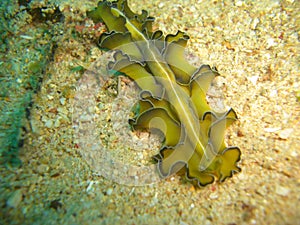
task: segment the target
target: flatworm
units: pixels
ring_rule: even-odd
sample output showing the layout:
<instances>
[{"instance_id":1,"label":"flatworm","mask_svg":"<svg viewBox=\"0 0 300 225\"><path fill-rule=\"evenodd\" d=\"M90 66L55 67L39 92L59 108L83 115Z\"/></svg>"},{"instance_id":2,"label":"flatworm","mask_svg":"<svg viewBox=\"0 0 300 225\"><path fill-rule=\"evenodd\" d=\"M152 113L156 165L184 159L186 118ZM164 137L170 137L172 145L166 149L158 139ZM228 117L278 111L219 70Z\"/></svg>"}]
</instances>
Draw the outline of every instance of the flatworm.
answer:
<instances>
[{"instance_id":1,"label":"flatworm","mask_svg":"<svg viewBox=\"0 0 300 225\"><path fill-rule=\"evenodd\" d=\"M234 172L239 172L241 168L237 166L241 153L238 147L227 147L224 141L225 129L238 118L233 108L224 113L218 113L211 109L206 100L206 94L214 78L219 75L217 68L212 68L208 65L203 65L197 68L187 62L183 55L189 36L179 30L175 35L169 34L165 36L161 30L153 31L152 26L154 18L149 16L147 11L143 10L141 14L136 14L129 8L126 0L119 0L111 2L105 0L98 3L98 7L87 13L88 17L92 18L95 23L104 22L108 30L99 37L99 48L106 50L115 50L114 61L108 64L108 70L117 75L125 75L134 80L140 89L139 100L134 109L135 116L129 122L133 129L159 129L165 136L161 150L154 158L157 162L158 170L161 177L167 177L181 170L185 170L187 178L197 182L200 187L212 183L215 179L222 182L227 178L232 176Z\"/></svg>"}]
</instances>

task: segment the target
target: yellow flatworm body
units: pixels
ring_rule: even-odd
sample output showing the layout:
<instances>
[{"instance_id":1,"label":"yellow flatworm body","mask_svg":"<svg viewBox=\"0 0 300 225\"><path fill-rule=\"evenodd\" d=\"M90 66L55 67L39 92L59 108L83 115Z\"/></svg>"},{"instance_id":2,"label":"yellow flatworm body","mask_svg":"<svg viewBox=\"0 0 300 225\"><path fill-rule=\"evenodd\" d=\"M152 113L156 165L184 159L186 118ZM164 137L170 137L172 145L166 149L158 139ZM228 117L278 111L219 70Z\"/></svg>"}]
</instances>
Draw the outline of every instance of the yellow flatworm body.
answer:
<instances>
[{"instance_id":1,"label":"yellow flatworm body","mask_svg":"<svg viewBox=\"0 0 300 225\"><path fill-rule=\"evenodd\" d=\"M126 0L119 0L111 2L105 1L100 2L95 10L88 12L88 16L96 22L104 22L108 31L100 36L99 43L100 49L115 50L114 61L109 63L108 69L116 74L126 75L136 82L140 89L140 99L135 108L135 116L129 121L133 129L158 129L164 134L165 138L163 145L159 153L153 157L157 160L158 170L162 178L166 177L185 168L187 179L196 180L201 187L211 183L216 179L222 182L240 169L236 164L240 159L240 151L238 147L227 147L224 141L225 129L237 119L236 114L232 108L227 112L222 114L214 112L206 102L206 93L213 79L219 75L216 69L204 64L197 68L187 62L183 55L189 37L179 30L175 35L165 35L159 30L153 32L152 25L154 18L149 16L147 11L143 10L141 14L136 14L130 10Z\"/></svg>"}]
</instances>

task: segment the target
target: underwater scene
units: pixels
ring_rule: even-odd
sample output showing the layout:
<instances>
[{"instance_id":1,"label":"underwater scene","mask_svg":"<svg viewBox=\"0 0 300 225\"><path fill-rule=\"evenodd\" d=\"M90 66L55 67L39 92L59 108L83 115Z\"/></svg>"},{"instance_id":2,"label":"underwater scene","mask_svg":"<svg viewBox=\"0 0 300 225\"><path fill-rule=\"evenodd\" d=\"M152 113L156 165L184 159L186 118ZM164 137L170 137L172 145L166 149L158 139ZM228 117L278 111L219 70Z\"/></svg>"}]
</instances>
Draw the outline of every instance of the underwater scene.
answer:
<instances>
[{"instance_id":1,"label":"underwater scene","mask_svg":"<svg viewBox=\"0 0 300 225\"><path fill-rule=\"evenodd\" d=\"M235 225L240 224L299 224L300 214L300 2L293 0L275 1L233 0L229 1L197 0L144 1L132 0L13 0L1 2L0 108L0 224L122 224L135 225L164 224L168 225L213 224Z\"/></svg>"}]
</instances>

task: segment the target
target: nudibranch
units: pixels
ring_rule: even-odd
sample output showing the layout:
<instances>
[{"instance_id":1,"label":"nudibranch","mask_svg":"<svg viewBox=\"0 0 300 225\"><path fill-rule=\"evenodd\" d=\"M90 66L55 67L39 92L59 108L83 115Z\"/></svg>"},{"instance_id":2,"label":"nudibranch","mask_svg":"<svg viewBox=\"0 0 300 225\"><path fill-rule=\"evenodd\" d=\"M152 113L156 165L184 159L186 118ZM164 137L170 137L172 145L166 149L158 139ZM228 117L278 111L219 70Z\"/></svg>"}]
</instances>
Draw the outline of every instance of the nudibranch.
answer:
<instances>
[{"instance_id":1,"label":"nudibranch","mask_svg":"<svg viewBox=\"0 0 300 225\"><path fill-rule=\"evenodd\" d=\"M224 140L226 128L234 122L237 118L235 111L231 109L224 113L217 113L210 107L206 100L206 94L214 78L219 75L217 69L208 65L203 65L198 68L190 64L184 57L184 52L189 36L179 30L175 35L169 34L165 36L161 30L153 31L152 26L154 18L149 16L147 11L143 10L141 14L136 14L130 9L126 0L119 0L111 2L105 0L98 3L98 7L87 13L88 17L92 18L95 23L102 22L106 25L107 31L100 36L98 45L103 50L115 50L114 61L108 64L108 70L117 75L123 74L134 80L140 90L139 100L134 108L135 116L128 121L133 129L159 129L164 135L164 141L158 154L153 157L157 162L158 170L161 177L167 177L181 170L185 170L187 179L196 181L199 186L204 186L217 180L221 182L241 169L236 165L240 159L241 152L238 147L227 147Z\"/></svg>"}]
</instances>

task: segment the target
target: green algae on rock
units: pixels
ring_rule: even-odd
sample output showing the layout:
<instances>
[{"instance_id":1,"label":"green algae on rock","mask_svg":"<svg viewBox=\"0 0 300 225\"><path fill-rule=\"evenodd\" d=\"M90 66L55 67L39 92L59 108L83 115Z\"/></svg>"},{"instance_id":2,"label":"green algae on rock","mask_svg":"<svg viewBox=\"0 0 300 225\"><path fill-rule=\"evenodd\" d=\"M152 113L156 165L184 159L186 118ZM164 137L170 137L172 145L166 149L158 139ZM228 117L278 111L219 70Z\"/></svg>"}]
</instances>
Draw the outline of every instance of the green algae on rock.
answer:
<instances>
[{"instance_id":1,"label":"green algae on rock","mask_svg":"<svg viewBox=\"0 0 300 225\"><path fill-rule=\"evenodd\" d=\"M241 153L238 147L227 147L224 138L226 128L234 122L237 118L235 111L231 109L225 113L217 113L209 106L206 100L206 94L213 79L219 74L216 68L212 68L208 65L203 65L197 68L189 63L184 57L184 52L189 36L179 30L175 35L169 34L165 36L160 30L153 31L152 26L154 18L149 16L147 11L143 10L141 14L136 14L129 8L126 0L120 0L109 2L104 0L98 3L98 7L86 14L96 22L104 22L108 31L100 36L98 46L104 50L115 50L114 61L108 64L109 71L116 75L122 74L134 80L140 89L139 100L134 108L135 117L128 121L133 129L155 129L161 131L165 137L163 145L160 151L154 158L157 162L159 174L164 178L181 170L185 170L188 179L197 181L199 186L204 186L217 180L221 182L241 170L237 165Z\"/></svg>"}]
</instances>

